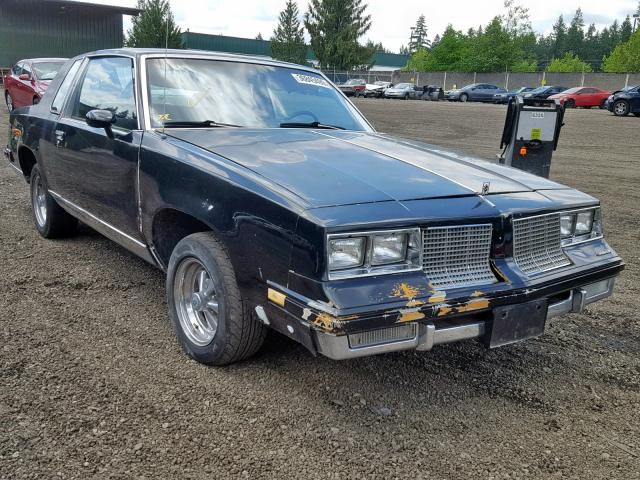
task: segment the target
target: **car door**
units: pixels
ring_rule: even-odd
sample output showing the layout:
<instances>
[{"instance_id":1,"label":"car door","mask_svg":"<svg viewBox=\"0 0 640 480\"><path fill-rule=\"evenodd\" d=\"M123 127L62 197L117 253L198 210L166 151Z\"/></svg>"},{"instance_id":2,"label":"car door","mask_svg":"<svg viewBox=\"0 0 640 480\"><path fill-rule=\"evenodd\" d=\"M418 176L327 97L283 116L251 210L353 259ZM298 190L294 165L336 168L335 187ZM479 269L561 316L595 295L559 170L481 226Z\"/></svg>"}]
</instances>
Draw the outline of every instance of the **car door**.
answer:
<instances>
[{"instance_id":1,"label":"car door","mask_svg":"<svg viewBox=\"0 0 640 480\"><path fill-rule=\"evenodd\" d=\"M128 239L141 240L138 225L137 171L139 147L142 136L137 117L137 104L135 96L135 79L133 59L121 56L103 56L90 58L83 69L56 125L53 134L54 154L47 168L49 186L55 197L72 208L87 213L104 227L110 228L115 235L122 235ZM109 110L115 115L111 135L103 128L95 128L87 124L86 115L93 110Z\"/></svg>"},{"instance_id":2,"label":"car door","mask_svg":"<svg viewBox=\"0 0 640 480\"><path fill-rule=\"evenodd\" d=\"M583 88L577 92L574 96L576 102L576 106L582 107L589 106L593 105L593 96L594 90L590 88Z\"/></svg>"}]
</instances>

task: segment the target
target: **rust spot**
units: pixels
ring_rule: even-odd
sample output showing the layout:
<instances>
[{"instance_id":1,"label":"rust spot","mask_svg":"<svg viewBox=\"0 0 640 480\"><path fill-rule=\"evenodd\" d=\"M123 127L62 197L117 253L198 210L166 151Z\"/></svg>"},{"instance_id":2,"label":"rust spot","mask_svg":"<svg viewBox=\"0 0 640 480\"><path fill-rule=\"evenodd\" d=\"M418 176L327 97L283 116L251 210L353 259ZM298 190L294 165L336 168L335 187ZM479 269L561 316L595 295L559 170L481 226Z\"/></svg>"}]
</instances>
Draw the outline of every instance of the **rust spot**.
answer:
<instances>
[{"instance_id":1,"label":"rust spot","mask_svg":"<svg viewBox=\"0 0 640 480\"><path fill-rule=\"evenodd\" d=\"M283 294L273 289L269 288L268 291L268 299L272 302L282 307L286 306L285 305L286 295Z\"/></svg>"},{"instance_id":2,"label":"rust spot","mask_svg":"<svg viewBox=\"0 0 640 480\"><path fill-rule=\"evenodd\" d=\"M419 300L415 300L415 299L409 301L406 306L409 307L417 307L419 306L424 305L425 302Z\"/></svg>"},{"instance_id":3,"label":"rust spot","mask_svg":"<svg viewBox=\"0 0 640 480\"><path fill-rule=\"evenodd\" d=\"M456 308L456 313L463 313L476 310L485 309L489 307L489 299L477 299L466 303L466 304Z\"/></svg>"},{"instance_id":4,"label":"rust spot","mask_svg":"<svg viewBox=\"0 0 640 480\"><path fill-rule=\"evenodd\" d=\"M425 314L419 311L420 310L417 310L413 311L403 311L399 312L401 313L400 317L397 322L400 323L416 321L425 318Z\"/></svg>"},{"instance_id":5,"label":"rust spot","mask_svg":"<svg viewBox=\"0 0 640 480\"><path fill-rule=\"evenodd\" d=\"M476 291L470 296L475 297L479 297L483 295L484 293L480 291Z\"/></svg>"},{"instance_id":6,"label":"rust spot","mask_svg":"<svg viewBox=\"0 0 640 480\"><path fill-rule=\"evenodd\" d=\"M333 331L334 327L334 322L335 318L325 313L319 313L315 318L313 323L325 330Z\"/></svg>"},{"instance_id":7,"label":"rust spot","mask_svg":"<svg viewBox=\"0 0 640 480\"><path fill-rule=\"evenodd\" d=\"M410 285L406 283L401 283L393 290L392 295L394 297L404 298L408 300L413 300L419 295L420 291L419 289Z\"/></svg>"},{"instance_id":8,"label":"rust spot","mask_svg":"<svg viewBox=\"0 0 640 480\"><path fill-rule=\"evenodd\" d=\"M446 305L439 307L437 316L444 316L449 314L453 312L454 309L452 307Z\"/></svg>"},{"instance_id":9,"label":"rust spot","mask_svg":"<svg viewBox=\"0 0 640 480\"><path fill-rule=\"evenodd\" d=\"M446 292L434 292L434 293L429 299L429 303L441 303L445 300L446 296Z\"/></svg>"}]
</instances>

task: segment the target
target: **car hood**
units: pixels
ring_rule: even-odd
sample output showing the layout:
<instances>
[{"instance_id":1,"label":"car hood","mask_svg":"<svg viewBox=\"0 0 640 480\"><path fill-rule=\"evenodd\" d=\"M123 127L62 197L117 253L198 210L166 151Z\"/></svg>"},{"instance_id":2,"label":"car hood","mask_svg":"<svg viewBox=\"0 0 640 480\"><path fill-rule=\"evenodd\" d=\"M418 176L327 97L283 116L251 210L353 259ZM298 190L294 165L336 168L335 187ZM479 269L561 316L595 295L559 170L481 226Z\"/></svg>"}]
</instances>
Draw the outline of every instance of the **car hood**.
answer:
<instances>
[{"instance_id":1,"label":"car hood","mask_svg":"<svg viewBox=\"0 0 640 480\"><path fill-rule=\"evenodd\" d=\"M165 132L169 136L197 146L242 166L264 177L277 186L288 190L301 199L301 203L307 208L394 201L479 195L484 191L488 195L511 192L525 192L568 188L554 182L517 170L469 157L457 155L428 145L375 133L300 129L214 129L172 129Z\"/></svg>"}]
</instances>

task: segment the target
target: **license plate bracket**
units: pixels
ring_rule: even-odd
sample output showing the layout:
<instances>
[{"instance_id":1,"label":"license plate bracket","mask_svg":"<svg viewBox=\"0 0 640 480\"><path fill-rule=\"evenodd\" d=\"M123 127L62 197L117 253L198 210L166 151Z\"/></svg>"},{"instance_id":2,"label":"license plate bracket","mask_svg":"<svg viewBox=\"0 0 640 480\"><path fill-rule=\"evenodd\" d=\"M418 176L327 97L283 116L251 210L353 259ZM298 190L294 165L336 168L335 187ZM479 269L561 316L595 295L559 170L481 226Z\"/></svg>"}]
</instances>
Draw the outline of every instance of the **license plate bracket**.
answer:
<instances>
[{"instance_id":1,"label":"license plate bracket","mask_svg":"<svg viewBox=\"0 0 640 480\"><path fill-rule=\"evenodd\" d=\"M540 299L524 303L493 308L493 317L490 334L488 337L488 345L490 349L536 337L542 335L545 329L548 307L547 299Z\"/></svg>"}]
</instances>

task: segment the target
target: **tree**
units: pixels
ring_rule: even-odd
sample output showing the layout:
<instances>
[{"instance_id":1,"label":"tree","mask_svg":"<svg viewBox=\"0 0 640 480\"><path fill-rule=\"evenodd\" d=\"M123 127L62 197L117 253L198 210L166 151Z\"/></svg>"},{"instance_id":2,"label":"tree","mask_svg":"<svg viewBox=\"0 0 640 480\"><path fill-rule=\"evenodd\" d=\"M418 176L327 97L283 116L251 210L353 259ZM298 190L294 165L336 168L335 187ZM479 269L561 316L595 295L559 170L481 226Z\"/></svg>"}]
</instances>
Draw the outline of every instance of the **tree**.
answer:
<instances>
[{"instance_id":1,"label":"tree","mask_svg":"<svg viewBox=\"0 0 640 480\"><path fill-rule=\"evenodd\" d=\"M411 55L419 50L429 48L430 44L427 35L427 30L425 17L424 15L420 15L416 23L415 27L412 28L408 48Z\"/></svg>"},{"instance_id":2,"label":"tree","mask_svg":"<svg viewBox=\"0 0 640 480\"><path fill-rule=\"evenodd\" d=\"M306 61L307 47L304 41L304 29L301 27L299 19L299 11L295 0L287 0L284 10L279 13L279 22L275 30L271 39L271 46L272 56L276 59L298 64L304 64Z\"/></svg>"},{"instance_id":3,"label":"tree","mask_svg":"<svg viewBox=\"0 0 640 480\"><path fill-rule=\"evenodd\" d=\"M576 11L574 16L567 31L565 47L568 52L572 52L576 55L581 56L584 54L584 26L585 26L582 12L579 7Z\"/></svg>"},{"instance_id":4,"label":"tree","mask_svg":"<svg viewBox=\"0 0 640 480\"><path fill-rule=\"evenodd\" d=\"M182 33L180 29L175 23L168 0L138 0L137 8L143 11L139 15L132 18L132 27L127 33L127 38L124 44L128 47L149 48L183 48Z\"/></svg>"},{"instance_id":5,"label":"tree","mask_svg":"<svg viewBox=\"0 0 640 480\"><path fill-rule=\"evenodd\" d=\"M425 62L425 70L429 71L464 70L464 60L469 56L469 46L466 37L460 32L455 30L452 25L448 25L440 40L436 46L433 46Z\"/></svg>"},{"instance_id":6,"label":"tree","mask_svg":"<svg viewBox=\"0 0 640 480\"><path fill-rule=\"evenodd\" d=\"M554 73L568 73L591 72L593 71L592 67L587 63L581 60L578 56L568 52L561 58L555 58L547 68L547 72Z\"/></svg>"},{"instance_id":7,"label":"tree","mask_svg":"<svg viewBox=\"0 0 640 480\"><path fill-rule=\"evenodd\" d=\"M364 46L360 45L358 41L371 27L371 16L365 13L367 6L362 0L311 0L303 22L311 39L311 46L323 68L349 69L366 64L370 61L372 52Z\"/></svg>"},{"instance_id":8,"label":"tree","mask_svg":"<svg viewBox=\"0 0 640 480\"><path fill-rule=\"evenodd\" d=\"M421 48L414 53L410 58L404 70L409 71L424 72L429 70L429 57L430 55L428 50L424 48Z\"/></svg>"},{"instance_id":9,"label":"tree","mask_svg":"<svg viewBox=\"0 0 640 480\"><path fill-rule=\"evenodd\" d=\"M631 16L627 15L620 28L620 42L623 43L627 42L630 39L633 32L633 28L630 17Z\"/></svg>"},{"instance_id":10,"label":"tree","mask_svg":"<svg viewBox=\"0 0 640 480\"><path fill-rule=\"evenodd\" d=\"M603 68L604 72L619 73L636 73L640 72L640 30L637 30L628 41L617 46L609 56L604 59Z\"/></svg>"},{"instance_id":11,"label":"tree","mask_svg":"<svg viewBox=\"0 0 640 480\"><path fill-rule=\"evenodd\" d=\"M263 38L260 32L256 35L255 39L258 40L263 40Z\"/></svg>"},{"instance_id":12,"label":"tree","mask_svg":"<svg viewBox=\"0 0 640 480\"><path fill-rule=\"evenodd\" d=\"M504 0L504 9L508 12L503 16L501 17L504 29L515 38L531 33L531 23L529 15L529 9L519 4L515 4L515 0Z\"/></svg>"},{"instance_id":13,"label":"tree","mask_svg":"<svg viewBox=\"0 0 640 480\"><path fill-rule=\"evenodd\" d=\"M560 15L557 21L552 28L552 35L553 41L552 45L551 56L555 58L561 57L566 51L566 44L567 28L562 15Z\"/></svg>"},{"instance_id":14,"label":"tree","mask_svg":"<svg viewBox=\"0 0 640 480\"><path fill-rule=\"evenodd\" d=\"M480 72L495 72L510 69L517 63L523 59L523 53L517 46L510 34L503 27L501 17L494 17L492 21L486 26L483 33L475 37L470 43L470 53L465 62L465 69L469 71Z\"/></svg>"}]
</instances>

